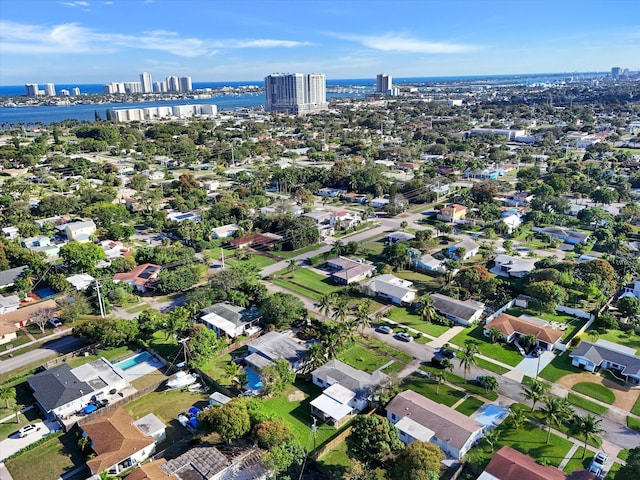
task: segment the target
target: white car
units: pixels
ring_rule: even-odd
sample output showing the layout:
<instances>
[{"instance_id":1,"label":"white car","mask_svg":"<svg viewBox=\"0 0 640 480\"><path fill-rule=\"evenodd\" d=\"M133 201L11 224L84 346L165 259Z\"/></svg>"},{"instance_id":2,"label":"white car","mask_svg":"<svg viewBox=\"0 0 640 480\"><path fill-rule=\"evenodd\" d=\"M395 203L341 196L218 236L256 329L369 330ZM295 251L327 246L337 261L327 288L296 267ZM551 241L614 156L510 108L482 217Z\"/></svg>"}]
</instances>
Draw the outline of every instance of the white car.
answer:
<instances>
[{"instance_id":1,"label":"white car","mask_svg":"<svg viewBox=\"0 0 640 480\"><path fill-rule=\"evenodd\" d=\"M598 452L593 459L589 468L589 472L594 473L599 476L602 476L605 467L608 460L608 456L603 452Z\"/></svg>"},{"instance_id":2,"label":"white car","mask_svg":"<svg viewBox=\"0 0 640 480\"><path fill-rule=\"evenodd\" d=\"M63 324L62 323L59 318L55 317L51 317L48 322L51 323L49 324L55 328L62 327Z\"/></svg>"},{"instance_id":3,"label":"white car","mask_svg":"<svg viewBox=\"0 0 640 480\"><path fill-rule=\"evenodd\" d=\"M40 430L42 428L38 425L33 424L29 424L19 429L18 433L21 438L23 438L32 433Z\"/></svg>"}]
</instances>

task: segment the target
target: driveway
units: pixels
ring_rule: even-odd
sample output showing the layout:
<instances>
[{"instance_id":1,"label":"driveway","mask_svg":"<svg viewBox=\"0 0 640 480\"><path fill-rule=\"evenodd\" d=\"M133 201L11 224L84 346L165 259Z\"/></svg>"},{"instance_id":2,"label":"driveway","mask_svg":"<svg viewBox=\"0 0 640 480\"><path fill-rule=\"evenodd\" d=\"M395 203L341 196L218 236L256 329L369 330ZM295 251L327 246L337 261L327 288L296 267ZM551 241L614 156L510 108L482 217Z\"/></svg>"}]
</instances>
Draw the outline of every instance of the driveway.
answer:
<instances>
[{"instance_id":1,"label":"driveway","mask_svg":"<svg viewBox=\"0 0 640 480\"><path fill-rule=\"evenodd\" d=\"M544 351L538 358L531 356L525 358L515 367L517 370L530 377L535 378L538 376L539 372L543 370L555 357L554 352Z\"/></svg>"},{"instance_id":2,"label":"driveway","mask_svg":"<svg viewBox=\"0 0 640 480\"><path fill-rule=\"evenodd\" d=\"M43 421L34 422L34 424L40 427L40 430L32 433L23 438L18 435L17 430L8 438L0 442L0 461L13 454L25 447L34 443L49 433L54 432L60 429L60 425L56 422L47 421L41 422Z\"/></svg>"}]
</instances>

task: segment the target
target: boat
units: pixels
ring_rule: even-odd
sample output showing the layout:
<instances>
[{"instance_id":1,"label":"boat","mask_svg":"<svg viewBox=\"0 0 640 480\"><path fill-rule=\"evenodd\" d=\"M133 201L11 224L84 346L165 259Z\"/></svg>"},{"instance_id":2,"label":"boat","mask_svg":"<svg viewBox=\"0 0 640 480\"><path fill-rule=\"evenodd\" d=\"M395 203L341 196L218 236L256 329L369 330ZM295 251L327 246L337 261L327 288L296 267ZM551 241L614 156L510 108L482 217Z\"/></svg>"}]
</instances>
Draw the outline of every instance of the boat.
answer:
<instances>
[{"instance_id":1,"label":"boat","mask_svg":"<svg viewBox=\"0 0 640 480\"><path fill-rule=\"evenodd\" d=\"M197 381L198 380L198 376L194 374L183 371L178 371L176 375L167 382L167 386L171 389L180 388L185 387Z\"/></svg>"}]
</instances>

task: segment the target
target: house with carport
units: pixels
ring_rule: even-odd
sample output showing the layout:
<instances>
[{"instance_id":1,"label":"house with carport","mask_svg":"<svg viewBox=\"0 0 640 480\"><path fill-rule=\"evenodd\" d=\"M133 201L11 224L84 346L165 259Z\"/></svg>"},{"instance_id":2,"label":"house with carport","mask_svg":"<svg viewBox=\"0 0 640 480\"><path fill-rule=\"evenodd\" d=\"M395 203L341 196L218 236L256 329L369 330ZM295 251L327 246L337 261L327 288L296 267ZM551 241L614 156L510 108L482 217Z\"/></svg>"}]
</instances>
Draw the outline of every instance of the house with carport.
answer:
<instances>
[{"instance_id":1,"label":"house with carport","mask_svg":"<svg viewBox=\"0 0 640 480\"><path fill-rule=\"evenodd\" d=\"M569 356L572 360L572 365L590 372L595 372L601 369L610 370L615 377L622 378L627 384L636 385L640 385L640 358L636 353L635 349L617 344L603 339L599 339L594 343L586 341L582 341L578 347L571 352Z\"/></svg>"}]
</instances>

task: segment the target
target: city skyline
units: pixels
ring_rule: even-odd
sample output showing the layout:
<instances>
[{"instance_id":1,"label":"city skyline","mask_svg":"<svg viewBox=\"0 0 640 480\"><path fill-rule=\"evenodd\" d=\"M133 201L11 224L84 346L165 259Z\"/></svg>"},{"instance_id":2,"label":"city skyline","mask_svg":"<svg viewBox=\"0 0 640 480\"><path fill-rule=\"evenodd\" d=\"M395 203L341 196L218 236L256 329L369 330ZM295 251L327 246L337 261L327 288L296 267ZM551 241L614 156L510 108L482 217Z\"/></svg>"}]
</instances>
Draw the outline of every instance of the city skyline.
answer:
<instances>
[{"instance_id":1,"label":"city skyline","mask_svg":"<svg viewBox=\"0 0 640 480\"><path fill-rule=\"evenodd\" d=\"M422 76L475 75L608 71L615 66L640 70L640 4L630 0L595 0L554 2L550 0L440 1L352 1L294 2L290 0L211 2L164 0L92 0L70 1L40 0L27 3L34 8L25 8L25 1L5 0L0 15L0 85L32 83L109 83L124 78L137 79L142 71L161 79L178 70L198 81L225 81L258 80L271 73L322 72L330 79L374 77L384 71L397 78Z\"/></svg>"}]
</instances>

